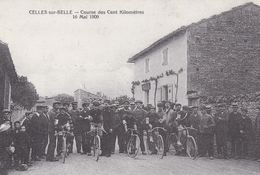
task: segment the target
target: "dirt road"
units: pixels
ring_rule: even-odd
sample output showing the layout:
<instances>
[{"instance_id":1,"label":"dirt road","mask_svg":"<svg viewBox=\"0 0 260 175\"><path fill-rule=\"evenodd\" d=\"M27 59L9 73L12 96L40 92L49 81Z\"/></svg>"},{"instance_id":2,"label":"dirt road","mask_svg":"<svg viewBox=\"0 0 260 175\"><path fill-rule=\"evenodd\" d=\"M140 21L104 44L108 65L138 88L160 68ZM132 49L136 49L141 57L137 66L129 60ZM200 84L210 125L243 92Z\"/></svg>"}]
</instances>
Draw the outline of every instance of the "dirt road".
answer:
<instances>
[{"instance_id":1,"label":"dirt road","mask_svg":"<svg viewBox=\"0 0 260 175\"><path fill-rule=\"evenodd\" d=\"M82 175L86 174L105 175L115 174L122 175L169 175L192 175L201 175L205 174L216 175L260 175L260 163L252 161L242 160L219 160L221 159L210 160L206 158L200 158L197 160L192 160L186 157L168 156L161 160L157 158L159 157L149 155L147 156L140 156L136 159L129 158L125 155L121 154L116 154L109 158L101 157L101 160L98 162L94 161L92 158L85 155L71 154L64 165L60 162L49 162L43 161L35 163L29 170L24 172L18 171L12 171L9 175Z\"/></svg>"}]
</instances>

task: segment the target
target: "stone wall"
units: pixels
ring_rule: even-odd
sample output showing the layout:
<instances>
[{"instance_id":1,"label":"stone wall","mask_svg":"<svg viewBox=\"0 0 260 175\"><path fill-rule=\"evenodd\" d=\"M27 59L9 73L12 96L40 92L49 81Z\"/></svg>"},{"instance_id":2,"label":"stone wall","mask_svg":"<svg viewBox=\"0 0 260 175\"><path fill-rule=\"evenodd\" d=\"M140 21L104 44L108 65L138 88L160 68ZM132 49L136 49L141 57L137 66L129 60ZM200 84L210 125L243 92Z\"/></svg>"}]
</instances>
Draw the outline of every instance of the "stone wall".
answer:
<instances>
[{"instance_id":1,"label":"stone wall","mask_svg":"<svg viewBox=\"0 0 260 175\"><path fill-rule=\"evenodd\" d=\"M188 91L197 91L199 95L205 96L228 95L234 95L252 93L260 90L260 12L260 8L252 4L249 4L212 17L197 24L191 25L188 30Z\"/></svg>"}]
</instances>

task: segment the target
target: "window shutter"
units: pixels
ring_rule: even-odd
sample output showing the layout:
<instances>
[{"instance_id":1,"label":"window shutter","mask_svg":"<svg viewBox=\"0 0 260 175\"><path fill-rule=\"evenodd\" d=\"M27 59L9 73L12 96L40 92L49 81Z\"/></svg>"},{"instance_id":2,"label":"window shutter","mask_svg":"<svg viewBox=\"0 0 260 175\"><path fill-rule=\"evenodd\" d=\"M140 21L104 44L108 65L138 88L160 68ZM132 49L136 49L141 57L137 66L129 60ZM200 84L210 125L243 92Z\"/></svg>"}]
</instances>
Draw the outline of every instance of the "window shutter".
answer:
<instances>
[{"instance_id":1,"label":"window shutter","mask_svg":"<svg viewBox=\"0 0 260 175\"><path fill-rule=\"evenodd\" d=\"M162 88L160 87L161 88L157 88L156 100L156 104L158 101L162 101Z\"/></svg>"},{"instance_id":2,"label":"window shutter","mask_svg":"<svg viewBox=\"0 0 260 175\"><path fill-rule=\"evenodd\" d=\"M173 84L168 84L168 100L172 102L173 102Z\"/></svg>"}]
</instances>

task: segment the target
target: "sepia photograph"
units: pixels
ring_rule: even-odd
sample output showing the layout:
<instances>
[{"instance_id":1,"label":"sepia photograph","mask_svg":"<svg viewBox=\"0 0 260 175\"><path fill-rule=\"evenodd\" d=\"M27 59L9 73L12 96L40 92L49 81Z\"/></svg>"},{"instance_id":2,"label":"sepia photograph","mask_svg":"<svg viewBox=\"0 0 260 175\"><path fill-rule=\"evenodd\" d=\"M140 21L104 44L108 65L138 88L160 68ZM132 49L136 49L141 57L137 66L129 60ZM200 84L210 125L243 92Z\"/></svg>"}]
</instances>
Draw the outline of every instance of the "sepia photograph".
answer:
<instances>
[{"instance_id":1,"label":"sepia photograph","mask_svg":"<svg viewBox=\"0 0 260 175\"><path fill-rule=\"evenodd\" d=\"M0 0L0 175L210 175L260 175L260 0L83 0L23 0Z\"/></svg>"}]
</instances>

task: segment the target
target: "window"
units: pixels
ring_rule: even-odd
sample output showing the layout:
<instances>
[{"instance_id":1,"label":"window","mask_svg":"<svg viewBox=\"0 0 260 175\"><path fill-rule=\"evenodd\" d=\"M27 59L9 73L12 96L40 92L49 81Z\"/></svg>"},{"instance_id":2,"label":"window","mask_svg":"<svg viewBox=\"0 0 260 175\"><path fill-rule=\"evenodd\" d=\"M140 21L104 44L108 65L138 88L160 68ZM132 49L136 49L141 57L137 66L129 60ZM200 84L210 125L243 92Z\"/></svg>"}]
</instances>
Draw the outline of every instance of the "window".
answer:
<instances>
[{"instance_id":1,"label":"window","mask_svg":"<svg viewBox=\"0 0 260 175\"><path fill-rule=\"evenodd\" d=\"M168 48L164 49L162 53L163 57L163 60L162 65L168 65Z\"/></svg>"},{"instance_id":2,"label":"window","mask_svg":"<svg viewBox=\"0 0 260 175\"><path fill-rule=\"evenodd\" d=\"M149 58L146 58L145 61L145 73L149 72L150 70L150 62Z\"/></svg>"}]
</instances>

